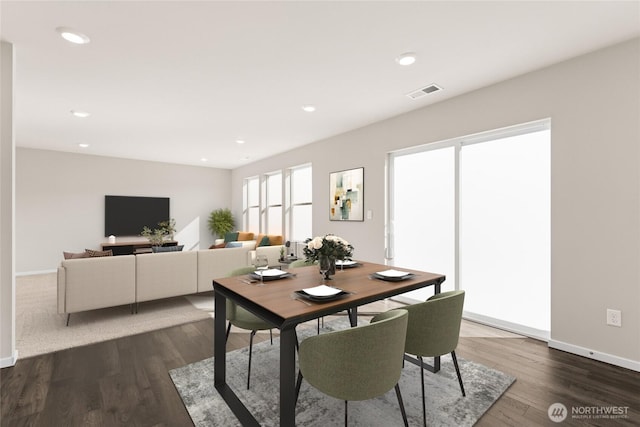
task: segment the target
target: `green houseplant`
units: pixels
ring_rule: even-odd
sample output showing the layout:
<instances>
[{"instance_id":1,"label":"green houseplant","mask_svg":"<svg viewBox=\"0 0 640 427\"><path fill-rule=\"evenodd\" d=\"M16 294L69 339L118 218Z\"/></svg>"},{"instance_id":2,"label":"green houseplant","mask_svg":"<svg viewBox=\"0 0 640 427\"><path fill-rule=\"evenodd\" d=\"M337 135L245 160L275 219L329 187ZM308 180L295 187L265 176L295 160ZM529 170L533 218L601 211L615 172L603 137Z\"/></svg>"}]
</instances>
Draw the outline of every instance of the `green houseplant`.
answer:
<instances>
[{"instance_id":1,"label":"green houseplant","mask_svg":"<svg viewBox=\"0 0 640 427\"><path fill-rule=\"evenodd\" d=\"M166 237L172 239L175 232L175 226L176 224L175 219L171 218L171 219L167 221L163 221L158 223L158 228L152 229L146 226L142 229L141 235L147 238L153 246L161 246Z\"/></svg>"},{"instance_id":2,"label":"green houseplant","mask_svg":"<svg viewBox=\"0 0 640 427\"><path fill-rule=\"evenodd\" d=\"M212 211L209 217L208 224L209 230L215 235L221 238L224 238L225 234L234 230L235 222L232 214L229 208L223 208Z\"/></svg>"}]
</instances>

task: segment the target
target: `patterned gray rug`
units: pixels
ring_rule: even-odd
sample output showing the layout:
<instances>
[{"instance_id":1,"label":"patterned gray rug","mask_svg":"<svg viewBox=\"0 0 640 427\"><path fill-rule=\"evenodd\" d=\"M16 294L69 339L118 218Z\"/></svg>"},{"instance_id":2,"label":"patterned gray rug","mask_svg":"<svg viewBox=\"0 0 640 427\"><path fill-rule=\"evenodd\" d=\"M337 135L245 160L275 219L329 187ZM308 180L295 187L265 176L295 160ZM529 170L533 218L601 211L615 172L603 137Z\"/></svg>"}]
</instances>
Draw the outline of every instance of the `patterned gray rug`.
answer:
<instances>
[{"instance_id":1,"label":"patterned gray rug","mask_svg":"<svg viewBox=\"0 0 640 427\"><path fill-rule=\"evenodd\" d=\"M438 426L472 426L507 389L515 381L514 377L473 362L458 358L467 397L462 397L450 356L442 357L440 373L435 374L425 371L425 388L427 396L427 425ZM278 339L274 339L273 347L268 340L253 347L251 389L246 391L246 378L248 347L227 353L227 381L262 426L277 426L279 418L278 388L279 384L279 354ZM213 381L213 357L170 371L169 373L193 421L196 426L241 426L238 421L214 388ZM344 402L324 395L303 381L296 410L296 422L298 426L344 426ZM349 426L403 426L402 419L395 392L392 390L379 398L358 402L349 402ZM405 363L400 386L410 426L422 426L422 413L419 368L411 363ZM347 327L346 319L325 323L324 331ZM301 340L307 335L316 332L313 328L298 331Z\"/></svg>"}]
</instances>

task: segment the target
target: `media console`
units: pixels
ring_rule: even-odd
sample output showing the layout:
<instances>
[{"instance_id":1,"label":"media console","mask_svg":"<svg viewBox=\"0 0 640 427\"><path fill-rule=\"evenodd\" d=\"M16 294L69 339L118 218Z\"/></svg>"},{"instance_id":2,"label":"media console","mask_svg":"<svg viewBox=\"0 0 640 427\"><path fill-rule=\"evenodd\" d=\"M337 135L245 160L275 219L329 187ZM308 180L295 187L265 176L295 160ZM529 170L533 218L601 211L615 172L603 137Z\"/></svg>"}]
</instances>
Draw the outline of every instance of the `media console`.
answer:
<instances>
[{"instance_id":1,"label":"media console","mask_svg":"<svg viewBox=\"0 0 640 427\"><path fill-rule=\"evenodd\" d=\"M101 244L102 250L112 250L113 255L126 255L146 253L152 253L152 246L150 242L146 241L121 241L123 242L110 243L106 242ZM165 241L161 246L176 246L178 242L176 241Z\"/></svg>"}]
</instances>

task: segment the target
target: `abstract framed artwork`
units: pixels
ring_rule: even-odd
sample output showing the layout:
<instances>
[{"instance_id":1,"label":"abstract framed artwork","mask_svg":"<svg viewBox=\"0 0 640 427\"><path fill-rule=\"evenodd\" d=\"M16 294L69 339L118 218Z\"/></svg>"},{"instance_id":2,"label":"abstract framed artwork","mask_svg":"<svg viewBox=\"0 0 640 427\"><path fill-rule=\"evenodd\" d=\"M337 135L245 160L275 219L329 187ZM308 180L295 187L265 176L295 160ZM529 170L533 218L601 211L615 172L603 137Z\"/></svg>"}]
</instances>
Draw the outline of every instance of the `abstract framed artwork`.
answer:
<instances>
[{"instance_id":1,"label":"abstract framed artwork","mask_svg":"<svg viewBox=\"0 0 640 427\"><path fill-rule=\"evenodd\" d=\"M335 221L364 221L364 167L330 173L330 220Z\"/></svg>"}]
</instances>

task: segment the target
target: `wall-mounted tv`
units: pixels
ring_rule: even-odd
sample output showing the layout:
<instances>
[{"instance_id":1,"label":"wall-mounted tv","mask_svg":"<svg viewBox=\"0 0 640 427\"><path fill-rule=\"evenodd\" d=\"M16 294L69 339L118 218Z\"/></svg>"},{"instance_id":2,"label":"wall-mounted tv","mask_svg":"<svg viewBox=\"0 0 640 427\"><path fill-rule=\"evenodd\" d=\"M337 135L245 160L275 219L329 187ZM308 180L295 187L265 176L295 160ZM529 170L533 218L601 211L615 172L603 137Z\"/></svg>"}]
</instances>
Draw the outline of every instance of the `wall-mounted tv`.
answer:
<instances>
[{"instance_id":1,"label":"wall-mounted tv","mask_svg":"<svg viewBox=\"0 0 640 427\"><path fill-rule=\"evenodd\" d=\"M105 237L110 235L119 236L136 236L141 234L144 225L154 230L159 222L170 220L170 199L165 197L147 197L127 196L105 195Z\"/></svg>"}]
</instances>

